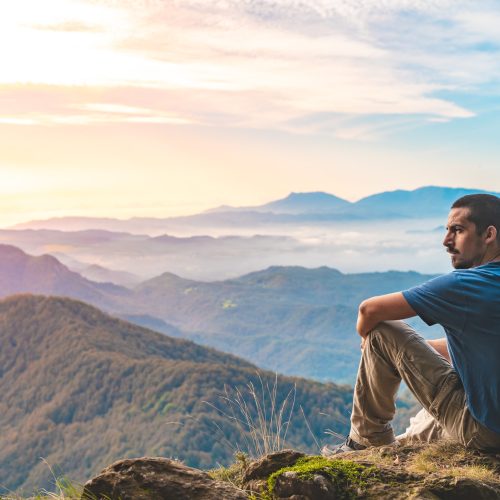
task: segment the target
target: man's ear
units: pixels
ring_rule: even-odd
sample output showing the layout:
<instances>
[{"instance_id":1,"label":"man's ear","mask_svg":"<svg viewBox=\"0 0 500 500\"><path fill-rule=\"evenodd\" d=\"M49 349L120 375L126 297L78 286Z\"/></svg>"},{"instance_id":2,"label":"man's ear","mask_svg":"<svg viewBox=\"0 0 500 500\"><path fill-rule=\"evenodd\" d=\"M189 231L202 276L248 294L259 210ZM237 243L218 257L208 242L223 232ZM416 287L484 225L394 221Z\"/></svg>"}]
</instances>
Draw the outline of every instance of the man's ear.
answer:
<instances>
[{"instance_id":1,"label":"man's ear","mask_svg":"<svg viewBox=\"0 0 500 500\"><path fill-rule=\"evenodd\" d=\"M485 243L488 244L495 242L498 232L496 227L494 226L488 226L485 232Z\"/></svg>"}]
</instances>

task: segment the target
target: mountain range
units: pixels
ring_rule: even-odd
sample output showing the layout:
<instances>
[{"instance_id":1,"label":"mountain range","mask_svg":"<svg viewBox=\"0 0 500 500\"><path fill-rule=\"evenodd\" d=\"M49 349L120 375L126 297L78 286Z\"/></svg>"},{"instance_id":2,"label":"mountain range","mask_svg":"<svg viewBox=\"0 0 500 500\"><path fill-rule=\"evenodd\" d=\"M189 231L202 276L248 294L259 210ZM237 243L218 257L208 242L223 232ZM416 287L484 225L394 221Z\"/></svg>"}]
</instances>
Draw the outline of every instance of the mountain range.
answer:
<instances>
[{"instance_id":1,"label":"mountain range","mask_svg":"<svg viewBox=\"0 0 500 500\"><path fill-rule=\"evenodd\" d=\"M347 274L325 267L313 269L276 266L235 279L209 283L183 279L168 273L138 285L134 290L149 315L157 317L178 328L190 339L250 359L259 365L282 373L299 375L320 380L334 380L340 382L353 383L359 360L359 339L355 329L358 305L364 298L406 289L421 283L432 277L413 272L398 272ZM439 327L429 328L416 317L408 321L427 337L442 336Z\"/></svg>"},{"instance_id":2,"label":"mountain range","mask_svg":"<svg viewBox=\"0 0 500 500\"><path fill-rule=\"evenodd\" d=\"M283 199L274 201L260 206L240 207L222 206L196 215L164 218L140 218L136 217L126 220L86 217L64 217L32 221L16 225L14 229L49 229L72 230L99 229L137 233L160 234L164 232L186 231L188 227L194 230L202 228L206 231L215 228L245 228L259 226L274 226L304 224L327 224L345 221L409 219L444 219L453 201L466 194L488 192L483 190L430 186L426 186L411 191L399 190L379 193L351 202L323 192L292 193Z\"/></svg>"},{"instance_id":3,"label":"mountain range","mask_svg":"<svg viewBox=\"0 0 500 500\"><path fill-rule=\"evenodd\" d=\"M171 273L166 273L130 288L91 281L70 270L52 256L33 257L14 247L0 244L0 297L22 292L62 295L85 301L123 318L176 337L183 337L248 359L259 366L286 374L349 383L353 382L359 358L359 343L355 328L358 304L366 297L410 288L432 277L413 272L397 272L345 274L327 267L312 269L276 266L235 279L211 282L203 282L185 279ZM418 320L412 320L425 335L437 336L441 334L435 329L431 330Z\"/></svg>"},{"instance_id":4,"label":"mountain range","mask_svg":"<svg viewBox=\"0 0 500 500\"><path fill-rule=\"evenodd\" d=\"M316 449L315 438L320 442L329 439L325 431L329 428L341 433L347 431L351 390L345 387L274 375L238 358L183 340L171 338L109 316L84 303L66 298L25 295L15 295L0 301L0 445L0 486L7 491L31 496L34 488L53 488L53 478L47 462L57 476L62 473L76 482L84 482L110 463L118 459L148 455L175 457L195 467L213 467L230 462L235 450L253 451L248 429L239 425L236 418L243 418L234 402L239 394L248 414L256 421L258 417L255 402L248 388L252 384L261 403L269 413L273 392L278 408L285 403L284 422L291 417L286 439L287 445L306 450Z\"/></svg>"}]
</instances>

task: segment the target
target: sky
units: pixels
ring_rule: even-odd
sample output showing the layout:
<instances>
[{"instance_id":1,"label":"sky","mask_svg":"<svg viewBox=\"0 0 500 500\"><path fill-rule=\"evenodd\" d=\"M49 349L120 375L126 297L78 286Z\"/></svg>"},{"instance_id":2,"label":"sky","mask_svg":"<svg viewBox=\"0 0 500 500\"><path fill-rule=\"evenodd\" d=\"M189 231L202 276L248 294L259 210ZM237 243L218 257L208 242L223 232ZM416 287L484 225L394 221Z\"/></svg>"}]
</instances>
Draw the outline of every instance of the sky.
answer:
<instances>
[{"instance_id":1,"label":"sky","mask_svg":"<svg viewBox=\"0 0 500 500\"><path fill-rule=\"evenodd\" d=\"M219 205L256 205L286 196L289 192L325 191L353 201L376 192L432 185L479 188L500 191L500 171L497 165L500 151L500 1L425 0L43 0L4 0L0 8L0 226L52 216L83 215L121 217L191 214Z\"/></svg>"}]
</instances>

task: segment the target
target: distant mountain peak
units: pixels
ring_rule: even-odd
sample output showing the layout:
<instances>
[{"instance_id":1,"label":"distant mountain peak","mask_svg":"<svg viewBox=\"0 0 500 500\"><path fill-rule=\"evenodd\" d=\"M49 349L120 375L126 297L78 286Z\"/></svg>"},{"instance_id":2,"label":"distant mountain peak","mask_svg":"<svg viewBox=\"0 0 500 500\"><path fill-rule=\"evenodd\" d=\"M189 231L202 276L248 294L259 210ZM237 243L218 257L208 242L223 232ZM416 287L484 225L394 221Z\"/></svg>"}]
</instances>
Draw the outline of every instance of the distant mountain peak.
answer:
<instances>
[{"instance_id":1,"label":"distant mountain peak","mask_svg":"<svg viewBox=\"0 0 500 500\"><path fill-rule=\"evenodd\" d=\"M46 254L39 256L33 256L16 247L9 245L0 245L0 297L20 293L34 293L47 295L70 296L77 299L98 304L102 307L109 306L115 303L115 293L121 294L123 299L131 290L109 283L98 283L87 279L78 273L72 271L53 256Z\"/></svg>"},{"instance_id":2,"label":"distant mountain peak","mask_svg":"<svg viewBox=\"0 0 500 500\"><path fill-rule=\"evenodd\" d=\"M239 208L228 205L221 205L216 207L205 210L201 213L207 214L211 213L224 212L238 210L238 209Z\"/></svg>"},{"instance_id":3,"label":"distant mountain peak","mask_svg":"<svg viewBox=\"0 0 500 500\"><path fill-rule=\"evenodd\" d=\"M444 217L448 212L453 202L464 195L480 193L493 194L498 196L498 193L491 192L478 189L432 186L424 186L411 190L403 190L401 189L373 194L358 201L353 205L354 212L373 217L406 217L415 218L439 216Z\"/></svg>"},{"instance_id":4,"label":"distant mountain peak","mask_svg":"<svg viewBox=\"0 0 500 500\"><path fill-rule=\"evenodd\" d=\"M352 204L348 201L328 193L319 191L313 192L292 192L285 198L257 207L262 211L268 211L283 214L321 214L338 212Z\"/></svg>"},{"instance_id":5,"label":"distant mountain peak","mask_svg":"<svg viewBox=\"0 0 500 500\"><path fill-rule=\"evenodd\" d=\"M422 218L442 218L446 216L453 201L464 195L475 193L486 193L499 196L499 193L472 188L449 187L430 185L416 188L412 190L399 189L372 194L354 202L349 201L323 191L290 192L286 197L258 206L237 206L221 205L198 214L163 218L141 218L119 219L80 217L67 217L33 221L16 225L12 229L45 229L73 231L93 230L91 234L102 234L94 231L100 230L141 235L147 234L156 235L177 231L181 227L183 231L188 227L197 231L221 227L228 228L254 227L273 224L314 223L325 223L337 221L384 220Z\"/></svg>"},{"instance_id":6,"label":"distant mountain peak","mask_svg":"<svg viewBox=\"0 0 500 500\"><path fill-rule=\"evenodd\" d=\"M237 207L224 205L204 211L205 214L228 212L271 212L277 214L293 214L316 213L320 214L334 212L351 204L350 202L334 195L321 191L312 191L310 192L290 192L286 197L262 205L254 206L243 206Z\"/></svg>"},{"instance_id":7,"label":"distant mountain peak","mask_svg":"<svg viewBox=\"0 0 500 500\"><path fill-rule=\"evenodd\" d=\"M15 255L22 256L26 255L24 251L23 251L19 248L12 245L4 244L0 244L0 250L1 254L5 256L8 255Z\"/></svg>"},{"instance_id":8,"label":"distant mountain peak","mask_svg":"<svg viewBox=\"0 0 500 500\"><path fill-rule=\"evenodd\" d=\"M327 192L321 191L299 192L295 192L291 191L285 199L338 199L342 199ZM345 201L347 200L342 200Z\"/></svg>"}]
</instances>

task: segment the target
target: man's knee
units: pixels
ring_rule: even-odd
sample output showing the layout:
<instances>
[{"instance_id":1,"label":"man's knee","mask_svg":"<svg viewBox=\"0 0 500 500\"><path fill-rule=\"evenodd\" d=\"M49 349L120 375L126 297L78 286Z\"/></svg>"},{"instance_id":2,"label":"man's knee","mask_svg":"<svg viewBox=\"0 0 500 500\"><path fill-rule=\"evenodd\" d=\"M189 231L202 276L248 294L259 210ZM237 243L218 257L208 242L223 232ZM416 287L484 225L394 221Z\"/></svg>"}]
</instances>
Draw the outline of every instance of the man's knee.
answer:
<instances>
[{"instance_id":1,"label":"man's knee","mask_svg":"<svg viewBox=\"0 0 500 500\"><path fill-rule=\"evenodd\" d=\"M404 322L399 320L394 320L390 321L385 321L378 324L368 335L368 341L376 341L385 343L398 344L405 343L409 340L411 336L418 335L413 328L412 328Z\"/></svg>"}]
</instances>

